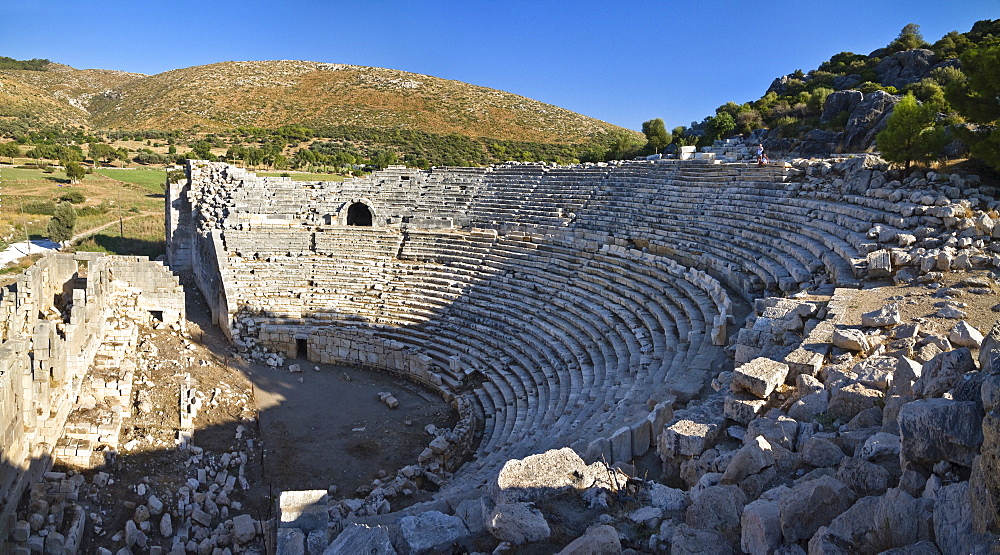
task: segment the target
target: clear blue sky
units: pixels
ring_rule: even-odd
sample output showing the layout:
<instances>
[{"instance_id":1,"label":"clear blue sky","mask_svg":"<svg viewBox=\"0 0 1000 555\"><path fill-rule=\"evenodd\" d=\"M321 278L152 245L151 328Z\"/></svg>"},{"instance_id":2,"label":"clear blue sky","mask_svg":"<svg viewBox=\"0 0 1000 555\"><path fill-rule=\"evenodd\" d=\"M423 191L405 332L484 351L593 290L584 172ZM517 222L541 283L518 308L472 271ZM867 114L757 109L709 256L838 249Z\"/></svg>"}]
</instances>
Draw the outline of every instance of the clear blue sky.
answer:
<instances>
[{"instance_id":1,"label":"clear blue sky","mask_svg":"<svg viewBox=\"0 0 1000 555\"><path fill-rule=\"evenodd\" d=\"M94 1L9 1L0 2L0 54L18 59L45 58L75 67L122 70L148 74L223 61L293 59L383 67L442 77L516 93L632 129L657 116L670 127L701 119L726 101L743 102L760 98L774 78L800 68L807 71L840 51L866 53L890 43L906 23L915 22L930 43L952 30L967 32L976 20L1000 18L1000 0L817 0L644 2L628 1L446 1L310 0L270 2L256 0Z\"/></svg>"}]
</instances>

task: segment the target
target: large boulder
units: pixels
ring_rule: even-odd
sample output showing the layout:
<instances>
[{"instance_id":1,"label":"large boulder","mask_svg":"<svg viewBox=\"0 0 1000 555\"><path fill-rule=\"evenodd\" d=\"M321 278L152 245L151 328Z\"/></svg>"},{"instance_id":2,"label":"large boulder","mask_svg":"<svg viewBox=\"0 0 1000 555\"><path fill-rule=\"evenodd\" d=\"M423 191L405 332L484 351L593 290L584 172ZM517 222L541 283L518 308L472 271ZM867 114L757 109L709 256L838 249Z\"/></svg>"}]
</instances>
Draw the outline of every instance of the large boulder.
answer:
<instances>
[{"instance_id":1,"label":"large boulder","mask_svg":"<svg viewBox=\"0 0 1000 555\"><path fill-rule=\"evenodd\" d=\"M862 325L865 327L875 327L877 328L894 326L902 323L900 308L899 303L890 303L876 310L862 314Z\"/></svg>"},{"instance_id":2,"label":"large boulder","mask_svg":"<svg viewBox=\"0 0 1000 555\"><path fill-rule=\"evenodd\" d=\"M898 417L900 436L900 462L904 470L915 464L930 466L943 459L965 467L970 467L983 440L982 420L983 416L976 402L970 401L957 401L941 398L917 400L907 404L900 410Z\"/></svg>"},{"instance_id":3,"label":"large boulder","mask_svg":"<svg viewBox=\"0 0 1000 555\"><path fill-rule=\"evenodd\" d=\"M856 495L847 485L830 476L822 476L816 479L799 483L783 496L780 503L780 516L782 533L786 541L795 542L811 538L821 526L826 526L855 502Z\"/></svg>"},{"instance_id":4,"label":"large boulder","mask_svg":"<svg viewBox=\"0 0 1000 555\"><path fill-rule=\"evenodd\" d=\"M776 462L770 443L762 436L757 436L737 451L724 472L722 479L722 484L738 484L750 475L756 474L765 468L771 466Z\"/></svg>"},{"instance_id":5,"label":"large boulder","mask_svg":"<svg viewBox=\"0 0 1000 555\"><path fill-rule=\"evenodd\" d=\"M878 465L863 459L855 458L845 458L838 468L836 477L861 496L882 495L887 489L890 477L889 471Z\"/></svg>"},{"instance_id":6,"label":"large boulder","mask_svg":"<svg viewBox=\"0 0 1000 555\"><path fill-rule=\"evenodd\" d=\"M583 490L593 487L603 487L610 488L614 486L612 475L615 471L610 471L601 463L586 464L580 456L572 449L568 447L526 457L522 459L511 459L506 462L494 482L490 483L490 494L495 502L530 502L564 488ZM620 476L619 483L627 482L627 477Z\"/></svg>"},{"instance_id":7,"label":"large boulder","mask_svg":"<svg viewBox=\"0 0 1000 555\"><path fill-rule=\"evenodd\" d=\"M772 553L782 542L782 535L780 519L780 494L789 490L783 486L765 493L761 498L746 505L743 510L741 517L741 539L740 546L743 551L752 555L764 555Z\"/></svg>"},{"instance_id":8,"label":"large boulder","mask_svg":"<svg viewBox=\"0 0 1000 555\"><path fill-rule=\"evenodd\" d=\"M868 387L860 383L854 383L836 390L831 396L826 413L834 418L844 421L852 419L860 412L875 406L882 400L882 394L880 390Z\"/></svg>"}]
</instances>

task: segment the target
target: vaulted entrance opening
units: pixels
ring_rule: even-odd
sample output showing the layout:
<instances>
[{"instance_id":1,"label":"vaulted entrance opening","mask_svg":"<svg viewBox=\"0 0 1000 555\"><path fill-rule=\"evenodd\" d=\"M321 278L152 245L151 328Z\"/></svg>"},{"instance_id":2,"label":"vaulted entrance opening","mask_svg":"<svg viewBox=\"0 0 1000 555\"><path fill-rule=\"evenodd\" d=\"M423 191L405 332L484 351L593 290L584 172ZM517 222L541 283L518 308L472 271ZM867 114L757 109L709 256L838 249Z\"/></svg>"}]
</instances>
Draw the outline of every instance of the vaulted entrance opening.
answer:
<instances>
[{"instance_id":1,"label":"vaulted entrance opening","mask_svg":"<svg viewBox=\"0 0 1000 555\"><path fill-rule=\"evenodd\" d=\"M368 206L360 202L355 202L348 208L347 221L347 225L352 226L372 226L372 214Z\"/></svg>"}]
</instances>

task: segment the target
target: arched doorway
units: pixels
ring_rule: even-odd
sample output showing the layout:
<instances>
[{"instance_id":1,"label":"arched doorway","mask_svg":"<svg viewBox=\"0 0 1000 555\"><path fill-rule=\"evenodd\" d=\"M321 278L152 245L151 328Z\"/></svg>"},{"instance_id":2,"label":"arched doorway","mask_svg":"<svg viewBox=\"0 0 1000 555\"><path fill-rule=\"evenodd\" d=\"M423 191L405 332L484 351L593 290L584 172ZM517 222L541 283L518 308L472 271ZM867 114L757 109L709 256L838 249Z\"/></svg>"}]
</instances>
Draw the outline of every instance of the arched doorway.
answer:
<instances>
[{"instance_id":1,"label":"arched doorway","mask_svg":"<svg viewBox=\"0 0 1000 555\"><path fill-rule=\"evenodd\" d=\"M373 218L372 213L368 206L361 202L355 202L349 206L347 216L347 226L373 226Z\"/></svg>"}]
</instances>

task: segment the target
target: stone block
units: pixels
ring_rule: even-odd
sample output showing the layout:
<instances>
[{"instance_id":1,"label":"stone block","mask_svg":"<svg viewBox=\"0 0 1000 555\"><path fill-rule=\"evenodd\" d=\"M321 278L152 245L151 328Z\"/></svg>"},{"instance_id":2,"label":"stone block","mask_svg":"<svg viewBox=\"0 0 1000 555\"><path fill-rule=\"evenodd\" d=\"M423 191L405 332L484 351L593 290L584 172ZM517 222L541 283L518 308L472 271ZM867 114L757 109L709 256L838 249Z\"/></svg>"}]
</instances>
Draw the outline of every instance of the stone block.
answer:
<instances>
[{"instance_id":1,"label":"stone block","mask_svg":"<svg viewBox=\"0 0 1000 555\"><path fill-rule=\"evenodd\" d=\"M280 528L277 530L276 545L276 552L285 555L306 555L306 536L304 532L297 528Z\"/></svg>"},{"instance_id":2,"label":"stone block","mask_svg":"<svg viewBox=\"0 0 1000 555\"><path fill-rule=\"evenodd\" d=\"M613 433L610 439L611 447L612 461L614 464L623 463L629 463L632 459L632 443L631 430L627 427L622 427Z\"/></svg>"},{"instance_id":3,"label":"stone block","mask_svg":"<svg viewBox=\"0 0 1000 555\"><path fill-rule=\"evenodd\" d=\"M406 516L399 520L400 530L410 553L415 554L450 552L455 544L469 536L469 531L461 518L444 514L438 511L426 511L413 516Z\"/></svg>"},{"instance_id":4,"label":"stone block","mask_svg":"<svg viewBox=\"0 0 1000 555\"><path fill-rule=\"evenodd\" d=\"M741 515L741 534L740 547L746 553L753 555L768 555L774 552L782 543L782 533L780 519L780 503L774 500L758 499L746 505Z\"/></svg>"},{"instance_id":5,"label":"stone block","mask_svg":"<svg viewBox=\"0 0 1000 555\"><path fill-rule=\"evenodd\" d=\"M846 485L831 476L822 476L816 479L804 481L796 485L780 499L780 518L783 537L788 542L796 542L811 538L821 526L826 526L837 516L853 504L856 498L854 492Z\"/></svg>"},{"instance_id":6,"label":"stone block","mask_svg":"<svg viewBox=\"0 0 1000 555\"><path fill-rule=\"evenodd\" d=\"M905 405L900 411L898 417L900 436L900 462L904 470L915 464L929 466L943 460L967 467L971 466L983 439L982 421L983 417L977 404L972 401L956 401L942 398L916 400Z\"/></svg>"},{"instance_id":7,"label":"stone block","mask_svg":"<svg viewBox=\"0 0 1000 555\"><path fill-rule=\"evenodd\" d=\"M783 383L790 370L786 364L763 357L759 357L747 363L737 367L733 373L732 384L732 389L746 391L760 398L767 398L775 388Z\"/></svg>"},{"instance_id":8,"label":"stone block","mask_svg":"<svg viewBox=\"0 0 1000 555\"><path fill-rule=\"evenodd\" d=\"M726 395L724 406L724 413L726 417L730 419L745 425L757 417L766 406L767 401L746 393L730 393Z\"/></svg>"}]
</instances>

